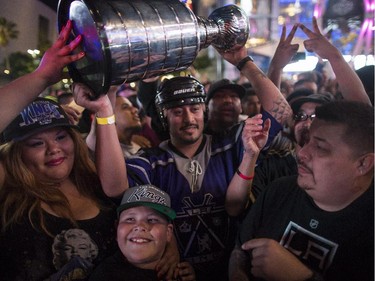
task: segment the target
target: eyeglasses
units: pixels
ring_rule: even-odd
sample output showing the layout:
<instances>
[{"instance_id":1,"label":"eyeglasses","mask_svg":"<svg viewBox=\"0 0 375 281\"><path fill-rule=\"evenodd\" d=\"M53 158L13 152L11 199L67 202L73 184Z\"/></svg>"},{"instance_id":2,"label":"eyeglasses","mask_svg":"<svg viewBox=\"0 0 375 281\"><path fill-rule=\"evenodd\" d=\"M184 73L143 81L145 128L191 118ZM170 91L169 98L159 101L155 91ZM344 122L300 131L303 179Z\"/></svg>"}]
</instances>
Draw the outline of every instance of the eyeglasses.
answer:
<instances>
[{"instance_id":1,"label":"eyeglasses","mask_svg":"<svg viewBox=\"0 0 375 281\"><path fill-rule=\"evenodd\" d=\"M296 114L295 114L293 118L296 121L304 121L308 119L309 117L311 121L316 117L316 113L309 115L303 112L301 112Z\"/></svg>"}]
</instances>

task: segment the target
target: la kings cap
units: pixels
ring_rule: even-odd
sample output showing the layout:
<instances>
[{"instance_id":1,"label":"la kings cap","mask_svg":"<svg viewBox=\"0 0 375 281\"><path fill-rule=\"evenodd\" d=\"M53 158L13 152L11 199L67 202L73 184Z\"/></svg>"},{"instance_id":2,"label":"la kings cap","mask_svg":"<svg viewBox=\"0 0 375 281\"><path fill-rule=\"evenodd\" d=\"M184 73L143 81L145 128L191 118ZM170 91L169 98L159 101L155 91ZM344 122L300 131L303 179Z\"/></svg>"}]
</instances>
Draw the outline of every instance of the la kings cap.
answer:
<instances>
[{"instance_id":1,"label":"la kings cap","mask_svg":"<svg viewBox=\"0 0 375 281\"><path fill-rule=\"evenodd\" d=\"M176 213L171 207L171 203L169 195L153 185L140 185L127 189L124 194L120 205L117 209L118 216L124 210L134 207L139 206L144 206L152 208L172 220L176 217Z\"/></svg>"},{"instance_id":2,"label":"la kings cap","mask_svg":"<svg viewBox=\"0 0 375 281\"><path fill-rule=\"evenodd\" d=\"M79 128L76 126L71 124L63 108L57 103L49 99L40 97L36 99L20 112L18 116L9 124L3 132L3 138L6 143L12 140L17 141L23 140L36 133L55 127L72 127Z\"/></svg>"}]
</instances>

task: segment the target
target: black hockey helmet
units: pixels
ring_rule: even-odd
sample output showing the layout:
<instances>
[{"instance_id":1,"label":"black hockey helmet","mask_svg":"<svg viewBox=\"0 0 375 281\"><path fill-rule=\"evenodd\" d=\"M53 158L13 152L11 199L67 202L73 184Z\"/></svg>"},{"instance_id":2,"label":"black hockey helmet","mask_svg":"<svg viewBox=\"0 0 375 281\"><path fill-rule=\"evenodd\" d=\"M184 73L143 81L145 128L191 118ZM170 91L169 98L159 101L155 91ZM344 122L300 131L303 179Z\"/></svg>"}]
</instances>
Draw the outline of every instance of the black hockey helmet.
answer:
<instances>
[{"instance_id":1,"label":"black hockey helmet","mask_svg":"<svg viewBox=\"0 0 375 281\"><path fill-rule=\"evenodd\" d=\"M158 115L165 130L167 128L167 124L166 119L164 115L164 109L193 104L205 103L206 95L204 87L198 80L191 76L186 76L182 77L176 77L169 79L165 79L160 85L155 98L155 103Z\"/></svg>"}]
</instances>

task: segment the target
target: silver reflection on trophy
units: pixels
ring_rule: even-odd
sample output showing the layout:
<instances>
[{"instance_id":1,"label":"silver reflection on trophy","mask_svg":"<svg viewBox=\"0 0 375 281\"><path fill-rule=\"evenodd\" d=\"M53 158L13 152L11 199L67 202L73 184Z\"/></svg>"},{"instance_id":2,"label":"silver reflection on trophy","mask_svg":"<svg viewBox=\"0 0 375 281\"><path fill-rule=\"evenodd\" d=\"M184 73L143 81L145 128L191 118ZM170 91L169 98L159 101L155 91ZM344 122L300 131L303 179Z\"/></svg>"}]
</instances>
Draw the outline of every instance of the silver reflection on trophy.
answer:
<instances>
[{"instance_id":1,"label":"silver reflection on trophy","mask_svg":"<svg viewBox=\"0 0 375 281\"><path fill-rule=\"evenodd\" d=\"M58 20L59 30L64 26L68 19L73 20L73 37L82 34L84 39L78 51L83 51L87 54L84 58L68 67L73 80L83 82L92 88L97 95L106 93L110 85L117 85L127 82L131 82L172 72L185 69L191 65L201 49L206 48L211 45L220 51L230 51L243 46L248 38L249 28L248 18L243 10L235 5L228 5L217 9L206 19L195 16L193 12L178 0L125 0L121 1L87 0L60 0L58 10Z\"/></svg>"}]
</instances>

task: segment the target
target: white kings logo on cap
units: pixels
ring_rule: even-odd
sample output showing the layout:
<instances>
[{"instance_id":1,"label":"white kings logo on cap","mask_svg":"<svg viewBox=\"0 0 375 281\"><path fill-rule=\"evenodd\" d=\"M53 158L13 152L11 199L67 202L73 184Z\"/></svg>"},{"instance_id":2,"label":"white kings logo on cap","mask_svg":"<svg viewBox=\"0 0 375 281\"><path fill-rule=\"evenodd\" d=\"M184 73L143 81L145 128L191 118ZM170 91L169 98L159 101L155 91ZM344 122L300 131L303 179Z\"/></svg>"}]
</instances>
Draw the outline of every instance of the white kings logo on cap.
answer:
<instances>
[{"instance_id":1,"label":"white kings logo on cap","mask_svg":"<svg viewBox=\"0 0 375 281\"><path fill-rule=\"evenodd\" d=\"M66 118L58 110L58 106L55 105L48 102L42 101L37 101L39 102L34 102L29 106L23 110L20 114L23 120L23 122L19 124L20 127L32 125L36 123L43 125L50 124L54 118L57 119Z\"/></svg>"},{"instance_id":2,"label":"white kings logo on cap","mask_svg":"<svg viewBox=\"0 0 375 281\"><path fill-rule=\"evenodd\" d=\"M141 187L136 189L133 194L130 195L127 201L127 202L131 203L132 202L150 202L167 206L167 203L165 197L163 196L163 192L160 191L155 189L151 186L144 186L146 187Z\"/></svg>"}]
</instances>

